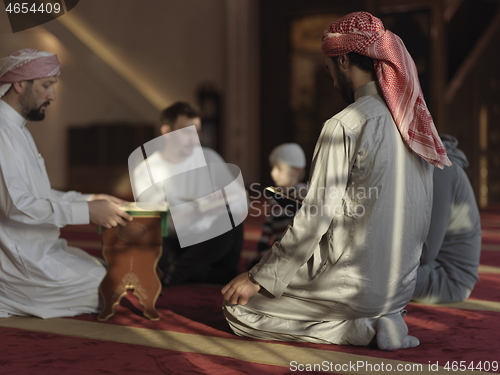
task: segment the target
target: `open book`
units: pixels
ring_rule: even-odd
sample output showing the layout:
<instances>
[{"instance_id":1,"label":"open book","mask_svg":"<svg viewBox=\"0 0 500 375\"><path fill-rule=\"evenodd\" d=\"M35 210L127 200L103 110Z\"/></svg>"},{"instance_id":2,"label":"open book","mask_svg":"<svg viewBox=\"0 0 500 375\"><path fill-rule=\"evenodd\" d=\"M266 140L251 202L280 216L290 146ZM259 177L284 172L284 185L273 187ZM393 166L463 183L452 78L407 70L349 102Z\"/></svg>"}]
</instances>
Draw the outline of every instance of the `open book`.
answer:
<instances>
[{"instance_id":1,"label":"open book","mask_svg":"<svg viewBox=\"0 0 500 375\"><path fill-rule=\"evenodd\" d=\"M280 206L294 213L300 209L302 205L302 200L298 197L286 194L285 189L271 186L266 188L267 191L271 193L272 196Z\"/></svg>"}]
</instances>

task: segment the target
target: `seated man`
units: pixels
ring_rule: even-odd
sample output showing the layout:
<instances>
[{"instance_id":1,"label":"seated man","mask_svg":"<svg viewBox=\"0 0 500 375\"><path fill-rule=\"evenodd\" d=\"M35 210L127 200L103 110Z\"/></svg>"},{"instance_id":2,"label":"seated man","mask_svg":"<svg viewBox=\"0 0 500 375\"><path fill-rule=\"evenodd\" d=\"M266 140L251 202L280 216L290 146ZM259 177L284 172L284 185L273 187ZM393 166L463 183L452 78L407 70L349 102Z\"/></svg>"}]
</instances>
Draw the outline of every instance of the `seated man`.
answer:
<instances>
[{"instance_id":1,"label":"seated man","mask_svg":"<svg viewBox=\"0 0 500 375\"><path fill-rule=\"evenodd\" d=\"M443 170L436 168L433 175L434 193L431 222L429 232L423 248L417 275L417 282L412 301L428 303L447 303L460 302L468 298L478 278L477 271L479 263L481 244L481 229L479 212L472 187L464 170L468 165L468 161L464 153L457 148L458 142L454 137L447 135L441 135L442 139L453 165Z\"/></svg>"},{"instance_id":2,"label":"seated man","mask_svg":"<svg viewBox=\"0 0 500 375\"><path fill-rule=\"evenodd\" d=\"M268 340L295 341L365 346L375 342L383 351L418 346L418 339L408 335L408 329L403 319L405 307L413 295L419 259L430 221L432 198L432 164L440 167L450 164L420 90L416 68L408 52L399 38L384 28L380 20L365 12L356 12L338 19L324 35L322 46L326 64L336 87L349 105L325 123L315 149L308 193L293 221L282 238L261 261L247 273L241 274L222 289L225 301L224 313L231 328L237 335Z\"/></svg>"},{"instance_id":3,"label":"seated man","mask_svg":"<svg viewBox=\"0 0 500 375\"><path fill-rule=\"evenodd\" d=\"M98 312L99 304L98 288L106 272L102 263L82 250L68 246L65 240L59 238L59 228L69 224L86 224L90 221L108 228L119 225L126 225L126 220L132 220L131 216L117 207L122 200L106 195L85 195L72 191L65 193L51 189L50 183L43 160L26 125L26 121L39 121L44 119L46 110L55 97L55 85L60 71L59 62L56 55L25 48L0 60L0 288L0 317L8 317L12 315L32 315L44 318L59 317Z\"/></svg>"},{"instance_id":4,"label":"seated man","mask_svg":"<svg viewBox=\"0 0 500 375\"><path fill-rule=\"evenodd\" d=\"M219 226L224 217L218 214L208 215L200 215L201 219L196 222L196 215L188 215L187 223L178 223L179 216L171 215L173 199L189 201L205 196L211 187L210 182L201 175L196 173L201 165L200 159L209 166L218 166L228 183L235 178L220 155L213 150L205 147L199 147L199 139L196 133L201 130L200 112L188 103L178 102L163 110L160 117L160 130L162 135L168 135L168 137L158 137L152 142L160 142L158 148L138 164L133 171L132 183L137 202L155 202L168 201L171 209L168 216L168 235L163 242L163 254L159 262L159 267L163 274L162 282L164 286L185 283L226 283L238 274L238 265L243 242L243 228L241 223L232 229L212 238L187 246L181 246L179 230L187 226L199 228L200 232L208 231ZM164 183L169 179L150 186L150 176L175 176L175 188L177 197L168 196ZM223 207L227 218L227 211L225 203ZM175 130L175 139L170 137ZM193 125L196 129L187 129Z\"/></svg>"}]
</instances>

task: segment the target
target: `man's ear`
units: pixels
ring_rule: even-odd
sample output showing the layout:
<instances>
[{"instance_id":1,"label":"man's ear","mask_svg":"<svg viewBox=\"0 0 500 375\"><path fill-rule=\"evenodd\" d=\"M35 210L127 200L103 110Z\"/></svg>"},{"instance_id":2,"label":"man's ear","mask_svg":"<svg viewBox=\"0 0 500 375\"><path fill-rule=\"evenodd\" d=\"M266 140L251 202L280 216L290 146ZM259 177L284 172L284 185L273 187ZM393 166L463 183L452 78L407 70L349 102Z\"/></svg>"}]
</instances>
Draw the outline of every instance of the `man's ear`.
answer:
<instances>
[{"instance_id":1,"label":"man's ear","mask_svg":"<svg viewBox=\"0 0 500 375\"><path fill-rule=\"evenodd\" d=\"M164 124L160 126L160 131L162 135L169 133L171 130L171 126L166 124Z\"/></svg>"},{"instance_id":2,"label":"man's ear","mask_svg":"<svg viewBox=\"0 0 500 375\"><path fill-rule=\"evenodd\" d=\"M28 81L20 81L12 83L12 87L11 88L18 94L22 94L25 92L26 88L28 85L29 84Z\"/></svg>"},{"instance_id":3,"label":"man's ear","mask_svg":"<svg viewBox=\"0 0 500 375\"><path fill-rule=\"evenodd\" d=\"M343 54L345 55L339 55L337 59L338 65L338 66L344 70L349 66L349 58L347 54Z\"/></svg>"}]
</instances>

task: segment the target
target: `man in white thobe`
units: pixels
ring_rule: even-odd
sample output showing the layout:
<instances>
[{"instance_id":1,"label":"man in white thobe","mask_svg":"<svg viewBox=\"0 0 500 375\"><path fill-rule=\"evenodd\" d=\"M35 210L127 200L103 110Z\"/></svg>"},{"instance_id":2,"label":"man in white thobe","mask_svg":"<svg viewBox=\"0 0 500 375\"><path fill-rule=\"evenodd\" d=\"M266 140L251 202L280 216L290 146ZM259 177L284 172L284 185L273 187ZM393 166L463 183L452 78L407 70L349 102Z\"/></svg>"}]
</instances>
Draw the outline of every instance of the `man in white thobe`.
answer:
<instances>
[{"instance_id":1,"label":"man in white thobe","mask_svg":"<svg viewBox=\"0 0 500 375\"><path fill-rule=\"evenodd\" d=\"M0 289L0 318L15 315L30 315L46 318L59 317L98 312L99 306L98 287L106 272L102 263L82 250L68 246L65 240L59 238L61 227L70 224L86 224L90 221L108 227L126 224L125 220L131 220L131 216L117 207L121 200L107 195L85 195L72 191L64 193L51 188L43 160L26 125L26 120L37 121L44 119L46 109L55 98L54 86L60 71L57 55L30 49L25 49L16 52L0 61Z\"/></svg>"},{"instance_id":2,"label":"man in white thobe","mask_svg":"<svg viewBox=\"0 0 500 375\"><path fill-rule=\"evenodd\" d=\"M429 225L432 201L432 164L441 166L449 162L439 146L439 138L432 122L427 117L408 115L406 109L421 111L420 95L409 96L404 92L394 92L384 79L387 71L380 68L380 61L375 65L377 50L395 52L391 43L398 37L383 28L381 21L366 12L357 12L337 20L325 35L322 48L326 56L325 63L334 81L334 85L350 105L325 123L314 152L309 190L302 206L280 242L276 243L267 255L247 273L240 275L223 288L225 317L234 332L242 336L271 340L360 345L376 343L381 350L394 350L419 345L418 339L408 335L408 329L403 319L405 307L412 297L421 250ZM415 134L431 141L431 146L421 147L413 144ZM406 102L402 108L390 106L395 96ZM415 73L409 65L410 58L402 67L411 78ZM406 49L399 49L400 56L409 56ZM409 86L412 91L418 94L420 87ZM424 130L415 120L425 120ZM398 89L408 87L394 84ZM362 46L371 48L367 53Z\"/></svg>"}]
</instances>

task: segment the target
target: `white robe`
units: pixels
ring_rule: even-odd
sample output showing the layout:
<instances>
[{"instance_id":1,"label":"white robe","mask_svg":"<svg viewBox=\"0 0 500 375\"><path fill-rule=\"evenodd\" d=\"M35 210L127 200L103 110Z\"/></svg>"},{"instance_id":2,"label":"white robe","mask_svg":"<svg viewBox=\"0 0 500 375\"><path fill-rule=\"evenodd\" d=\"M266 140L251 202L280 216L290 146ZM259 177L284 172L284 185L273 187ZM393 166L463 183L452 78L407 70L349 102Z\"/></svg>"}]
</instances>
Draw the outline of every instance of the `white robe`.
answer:
<instances>
[{"instance_id":1,"label":"white robe","mask_svg":"<svg viewBox=\"0 0 500 375\"><path fill-rule=\"evenodd\" d=\"M385 102L378 94L375 82L370 82L358 89L355 94L356 101L326 122L317 143L313 159L310 186L302 207L282 238L252 271L254 278L265 290L253 296L246 306L224 306L226 318L234 331L239 335L274 340L290 340L342 344L367 345L376 333L377 317L398 314L412 298L420 255L429 226L432 202L432 166L405 146Z\"/></svg>"},{"instance_id":2,"label":"white robe","mask_svg":"<svg viewBox=\"0 0 500 375\"><path fill-rule=\"evenodd\" d=\"M98 287L106 271L100 262L80 249L68 247L66 241L59 238L60 233L59 228L69 224L89 224L88 196L73 191L65 193L51 189L43 158L38 151L31 135L25 125L25 119L4 101L0 99L0 317L7 317L13 315L32 315L44 318L60 317L97 312L99 302Z\"/></svg>"}]
</instances>

